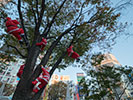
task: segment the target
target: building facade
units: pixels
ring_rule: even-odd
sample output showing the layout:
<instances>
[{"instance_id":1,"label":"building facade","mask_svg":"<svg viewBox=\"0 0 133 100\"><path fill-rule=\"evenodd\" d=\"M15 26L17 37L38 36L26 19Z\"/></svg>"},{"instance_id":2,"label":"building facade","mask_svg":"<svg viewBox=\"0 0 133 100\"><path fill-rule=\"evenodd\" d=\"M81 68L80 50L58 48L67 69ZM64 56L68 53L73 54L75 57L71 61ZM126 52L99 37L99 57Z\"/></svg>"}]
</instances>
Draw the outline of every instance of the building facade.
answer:
<instances>
[{"instance_id":1,"label":"building facade","mask_svg":"<svg viewBox=\"0 0 133 100\"><path fill-rule=\"evenodd\" d=\"M12 0L0 0L0 6L1 6L6 4L10 1Z\"/></svg>"},{"instance_id":2,"label":"building facade","mask_svg":"<svg viewBox=\"0 0 133 100\"><path fill-rule=\"evenodd\" d=\"M18 71L20 67L23 63L24 61L22 59L18 59L18 61L16 62L9 62L9 66L4 67L4 68L0 73L0 82L9 84L16 85L18 83L19 79L16 74L17 74Z\"/></svg>"},{"instance_id":3,"label":"building facade","mask_svg":"<svg viewBox=\"0 0 133 100\"><path fill-rule=\"evenodd\" d=\"M101 65L104 65L115 66L113 65L117 66L121 66L121 65L115 57L115 56L109 53L105 54L104 55L104 59L102 60Z\"/></svg>"}]
</instances>

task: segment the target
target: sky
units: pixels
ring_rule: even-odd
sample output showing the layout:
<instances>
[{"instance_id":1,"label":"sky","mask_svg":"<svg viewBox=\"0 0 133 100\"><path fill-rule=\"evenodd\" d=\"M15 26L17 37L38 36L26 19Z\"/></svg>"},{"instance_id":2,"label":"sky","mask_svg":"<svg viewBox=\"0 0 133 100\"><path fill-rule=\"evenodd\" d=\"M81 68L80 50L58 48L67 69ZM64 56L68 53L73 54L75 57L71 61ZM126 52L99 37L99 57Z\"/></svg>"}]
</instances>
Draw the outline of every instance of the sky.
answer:
<instances>
[{"instance_id":1,"label":"sky","mask_svg":"<svg viewBox=\"0 0 133 100\"><path fill-rule=\"evenodd\" d=\"M117 43L118 44L114 45L112 52L112 53L117 59L121 65L128 65L133 66L133 35L129 36L123 36L117 39ZM133 12L133 7L129 7L129 8L125 10L122 14L122 16L121 20L125 22L126 21L130 23L133 23L133 15L132 10ZM130 32L128 33L133 34L133 25L127 28L127 32Z\"/></svg>"},{"instance_id":2,"label":"sky","mask_svg":"<svg viewBox=\"0 0 133 100\"><path fill-rule=\"evenodd\" d=\"M113 49L109 52L111 53L115 56L119 63L123 66L127 65L129 66L133 66L133 35L129 35L131 36L119 36L121 37L117 38L116 43L112 48ZM60 72L59 73L57 69L54 74L63 75L70 75L70 80L71 80L75 81L73 82L76 83L77 77L76 78L76 73L81 73L83 72L84 74L83 70L79 69L81 68L73 67L69 66L69 67L64 70L63 70ZM133 6L129 6L125 9L123 9L121 19L120 17L120 21L124 22L133 23ZM133 25L129 27L127 27L126 32L131 33L129 34L133 34ZM114 4L116 4L116 1L118 0L113 0Z\"/></svg>"}]
</instances>

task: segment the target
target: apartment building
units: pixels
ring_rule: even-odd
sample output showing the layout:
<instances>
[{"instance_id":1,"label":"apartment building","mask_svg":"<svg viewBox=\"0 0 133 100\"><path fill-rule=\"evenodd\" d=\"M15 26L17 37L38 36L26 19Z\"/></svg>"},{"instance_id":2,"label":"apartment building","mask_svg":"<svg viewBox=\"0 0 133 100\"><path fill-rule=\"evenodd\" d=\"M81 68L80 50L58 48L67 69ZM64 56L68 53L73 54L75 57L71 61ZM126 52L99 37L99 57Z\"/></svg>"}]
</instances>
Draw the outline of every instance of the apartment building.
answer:
<instances>
[{"instance_id":1,"label":"apartment building","mask_svg":"<svg viewBox=\"0 0 133 100\"><path fill-rule=\"evenodd\" d=\"M16 62L9 62L9 66L4 67L4 68L0 73L0 82L4 83L13 84L11 85L16 85L17 84L19 79L16 75L18 71L20 66L22 65L24 61L22 59L18 59L18 61ZM1 65L0 64L0 66L1 66Z\"/></svg>"}]
</instances>

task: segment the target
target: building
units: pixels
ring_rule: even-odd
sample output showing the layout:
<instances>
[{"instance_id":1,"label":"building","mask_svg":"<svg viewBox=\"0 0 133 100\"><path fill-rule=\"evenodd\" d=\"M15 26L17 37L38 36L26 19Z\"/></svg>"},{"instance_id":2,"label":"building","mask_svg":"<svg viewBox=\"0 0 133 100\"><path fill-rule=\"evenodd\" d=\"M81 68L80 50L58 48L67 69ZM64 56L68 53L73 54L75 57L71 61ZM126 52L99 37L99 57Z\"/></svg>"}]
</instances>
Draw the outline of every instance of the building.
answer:
<instances>
[{"instance_id":1,"label":"building","mask_svg":"<svg viewBox=\"0 0 133 100\"><path fill-rule=\"evenodd\" d=\"M77 85L81 80L81 79L85 77L84 74L85 73L77 73Z\"/></svg>"},{"instance_id":2,"label":"building","mask_svg":"<svg viewBox=\"0 0 133 100\"><path fill-rule=\"evenodd\" d=\"M19 79L16 74L17 74L18 71L20 66L23 62L23 60L21 59L19 59L18 62L7 62L8 64L8 66L3 67L1 63L0 62L0 67L1 67L5 68L1 70L0 75L0 83L3 84L0 88L0 93L1 91L0 96L0 100L11 100L13 94L12 94L9 96L5 96L4 93L5 86L6 84L10 84L11 85L15 88L19 80Z\"/></svg>"},{"instance_id":3,"label":"building","mask_svg":"<svg viewBox=\"0 0 133 100\"><path fill-rule=\"evenodd\" d=\"M1 73L0 71L0 82L4 83L13 84L11 85L16 85L18 83L18 79L16 75L18 71L20 66L23 64L23 60L21 59L19 59L18 62L10 62L8 67L7 65L2 71Z\"/></svg>"},{"instance_id":4,"label":"building","mask_svg":"<svg viewBox=\"0 0 133 100\"><path fill-rule=\"evenodd\" d=\"M0 6L2 6L2 3L4 5L8 3L8 2L12 0L0 0Z\"/></svg>"},{"instance_id":5,"label":"building","mask_svg":"<svg viewBox=\"0 0 133 100\"><path fill-rule=\"evenodd\" d=\"M102 60L101 65L104 65L115 66L113 65L117 66L121 66L121 65L115 57L115 56L109 53L105 54L104 55L104 60Z\"/></svg>"}]
</instances>

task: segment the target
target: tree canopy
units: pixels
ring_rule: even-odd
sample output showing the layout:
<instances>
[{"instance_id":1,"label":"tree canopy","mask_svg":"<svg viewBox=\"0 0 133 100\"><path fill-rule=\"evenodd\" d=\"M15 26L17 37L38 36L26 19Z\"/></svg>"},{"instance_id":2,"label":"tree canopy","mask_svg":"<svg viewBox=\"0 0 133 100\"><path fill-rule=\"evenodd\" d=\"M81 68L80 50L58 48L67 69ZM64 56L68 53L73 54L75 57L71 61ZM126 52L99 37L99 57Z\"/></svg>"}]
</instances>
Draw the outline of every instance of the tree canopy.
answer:
<instances>
[{"instance_id":1,"label":"tree canopy","mask_svg":"<svg viewBox=\"0 0 133 100\"><path fill-rule=\"evenodd\" d=\"M129 86L123 87L123 85L124 85L122 81L122 75L124 75L128 77L129 73L133 72L132 71L132 67L130 66L122 66L114 64L112 66L107 63L103 65L101 63L105 57L105 56L101 54L96 54L98 55L92 55L90 64L91 63L89 67L89 70L85 69L84 70L86 74L86 77L80 81L79 86L83 88L79 90L79 94L80 93L84 95L86 100L91 99L98 100L96 99L103 100L109 100L114 99L121 100L122 95L125 93L125 89ZM129 83L127 84L131 83L129 78Z\"/></svg>"},{"instance_id":2,"label":"tree canopy","mask_svg":"<svg viewBox=\"0 0 133 100\"><path fill-rule=\"evenodd\" d=\"M48 98L51 100L59 100L59 97L61 99L65 99L66 98L67 84L61 81L56 83L51 85L48 89Z\"/></svg>"},{"instance_id":3,"label":"tree canopy","mask_svg":"<svg viewBox=\"0 0 133 100\"><path fill-rule=\"evenodd\" d=\"M119 23L119 18L121 14L118 11L117 13L115 8L111 6L111 2L106 0L46 0L31 0L16 0L11 0L8 4L4 5L0 8L0 25L2 30L0 35L0 39L4 41L3 47L1 49L6 45L12 49L4 49L6 54L14 54L19 56L25 59L25 66L23 74L21 79L17 86L16 90L13 97L13 100L34 100L38 99L43 90L43 89L36 94L32 96L32 86L31 81L38 77L41 72L40 65L47 65L51 67L50 74L51 76L56 69L63 69L64 67L68 67L68 65L73 63L75 60L67 56L66 50L70 45L74 45L74 50L82 57L88 57L89 53L88 52L93 48L97 46L101 48L108 48L112 46L115 42L116 38L123 33L126 24ZM6 33L5 20L7 16L13 19L18 19L20 22L23 29L25 33L26 38L28 39L29 43L28 47L21 47L16 39L12 36ZM40 42L42 37L47 38L47 44L43 52L40 51L40 47L35 45L38 42ZM38 65L36 66L37 58L39 58L39 54L43 55ZM84 59L79 62L83 63Z\"/></svg>"}]
</instances>

